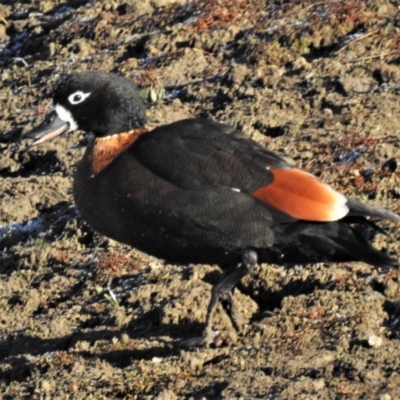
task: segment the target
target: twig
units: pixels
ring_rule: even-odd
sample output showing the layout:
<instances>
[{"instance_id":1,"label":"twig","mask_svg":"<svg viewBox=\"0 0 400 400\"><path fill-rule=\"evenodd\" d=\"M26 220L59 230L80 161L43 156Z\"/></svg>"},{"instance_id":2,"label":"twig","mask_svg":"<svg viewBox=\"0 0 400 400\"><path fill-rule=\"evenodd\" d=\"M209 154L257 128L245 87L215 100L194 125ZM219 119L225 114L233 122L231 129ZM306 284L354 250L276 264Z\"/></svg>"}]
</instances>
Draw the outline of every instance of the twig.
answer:
<instances>
[{"instance_id":1,"label":"twig","mask_svg":"<svg viewBox=\"0 0 400 400\"><path fill-rule=\"evenodd\" d=\"M371 36L377 33L382 29L380 28L378 28L374 30L365 34L365 35L359 37L353 40L352 40L341 47L336 53L336 54L340 53L343 49L347 48L349 45L364 39L367 37Z\"/></svg>"},{"instance_id":2,"label":"twig","mask_svg":"<svg viewBox=\"0 0 400 400\"><path fill-rule=\"evenodd\" d=\"M20 57L15 57L12 59L16 62L21 62L21 63L25 65L23 66L29 67L29 65L25 60L24 58Z\"/></svg>"},{"instance_id":3,"label":"twig","mask_svg":"<svg viewBox=\"0 0 400 400\"><path fill-rule=\"evenodd\" d=\"M392 56L396 55L400 56L400 52L398 49L397 51L393 51L388 53L381 54L369 56L360 58L350 62L356 62L369 60L377 58L383 58Z\"/></svg>"},{"instance_id":4,"label":"twig","mask_svg":"<svg viewBox=\"0 0 400 400\"><path fill-rule=\"evenodd\" d=\"M326 2L322 1L320 2L314 3L307 6L302 9L298 10L299 7L295 7L291 10L288 11L284 16L284 17L288 17L290 15L298 12L302 12L307 11L312 8L318 6L322 4L326 4ZM330 2L327 4L333 4L336 2Z\"/></svg>"}]
</instances>

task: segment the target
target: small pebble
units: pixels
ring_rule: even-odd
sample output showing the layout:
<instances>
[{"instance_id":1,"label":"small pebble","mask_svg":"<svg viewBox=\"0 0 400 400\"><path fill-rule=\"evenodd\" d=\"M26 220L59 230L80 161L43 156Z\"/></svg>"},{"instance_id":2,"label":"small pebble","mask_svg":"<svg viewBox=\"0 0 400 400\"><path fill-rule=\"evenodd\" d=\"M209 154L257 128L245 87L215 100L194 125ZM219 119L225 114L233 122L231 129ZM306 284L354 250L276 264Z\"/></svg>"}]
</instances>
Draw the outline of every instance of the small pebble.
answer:
<instances>
[{"instance_id":1,"label":"small pebble","mask_svg":"<svg viewBox=\"0 0 400 400\"><path fill-rule=\"evenodd\" d=\"M128 334L124 333L125 334L122 334L120 339L122 343L129 343L130 339Z\"/></svg>"},{"instance_id":2,"label":"small pebble","mask_svg":"<svg viewBox=\"0 0 400 400\"><path fill-rule=\"evenodd\" d=\"M383 343L383 339L381 337L374 335L373 335L369 337L368 342L371 347L376 348L381 347Z\"/></svg>"}]
</instances>

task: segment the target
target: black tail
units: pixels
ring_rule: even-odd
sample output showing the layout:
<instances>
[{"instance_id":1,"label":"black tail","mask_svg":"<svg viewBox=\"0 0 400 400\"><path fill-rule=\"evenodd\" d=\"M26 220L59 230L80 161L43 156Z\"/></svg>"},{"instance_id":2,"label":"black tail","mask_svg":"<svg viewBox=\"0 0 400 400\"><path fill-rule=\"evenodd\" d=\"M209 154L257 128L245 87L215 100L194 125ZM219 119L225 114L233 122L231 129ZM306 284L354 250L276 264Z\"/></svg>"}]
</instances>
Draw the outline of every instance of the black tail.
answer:
<instances>
[{"instance_id":1,"label":"black tail","mask_svg":"<svg viewBox=\"0 0 400 400\"><path fill-rule=\"evenodd\" d=\"M387 267L394 267L398 265L396 261L385 253L372 247L369 242L377 231L374 229L374 225L369 223L362 217L353 217L348 221L345 219L337 222L323 223L310 223L301 221L290 224L283 224L275 228L276 247L283 256L277 263L292 263L297 264L327 262L343 262L362 261L374 266ZM358 223L353 224L356 219Z\"/></svg>"},{"instance_id":2,"label":"black tail","mask_svg":"<svg viewBox=\"0 0 400 400\"><path fill-rule=\"evenodd\" d=\"M388 219L393 221L400 222L400 216L388 210L375 206L369 205L353 200L348 200L347 204L350 210L348 216L356 216L373 217L381 219Z\"/></svg>"},{"instance_id":3,"label":"black tail","mask_svg":"<svg viewBox=\"0 0 400 400\"><path fill-rule=\"evenodd\" d=\"M336 238L336 244L342 247L351 258L353 258L353 261L362 261L368 264L378 267L395 267L399 264L395 260L385 253L376 249L369 245L354 241L350 242L351 243L346 242L346 239ZM347 261L352 261L351 259Z\"/></svg>"}]
</instances>

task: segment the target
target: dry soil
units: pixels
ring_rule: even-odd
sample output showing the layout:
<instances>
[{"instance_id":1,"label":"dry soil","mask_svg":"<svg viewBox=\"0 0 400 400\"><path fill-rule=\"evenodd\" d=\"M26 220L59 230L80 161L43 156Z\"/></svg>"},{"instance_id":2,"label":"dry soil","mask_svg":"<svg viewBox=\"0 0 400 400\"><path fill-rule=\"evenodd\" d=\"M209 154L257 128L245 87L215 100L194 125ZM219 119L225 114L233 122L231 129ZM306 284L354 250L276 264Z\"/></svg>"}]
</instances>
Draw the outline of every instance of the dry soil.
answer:
<instances>
[{"instance_id":1,"label":"dry soil","mask_svg":"<svg viewBox=\"0 0 400 400\"><path fill-rule=\"evenodd\" d=\"M179 342L201 333L211 286L221 277L217 266L194 265L172 266L96 234L77 214L71 196L73 171L87 140L81 131L39 147L30 148L20 134L40 122L51 103L51 95L58 80L66 73L87 70L115 71L139 84L153 126L198 115L231 124L293 163L318 175L346 195L400 212L400 176L396 168L400 153L400 14L397 1L276 1L226 0L178 2L163 0L40 0L2 1L0 5L0 155L0 397L4 399L261 399L400 399L400 294L398 270L386 270L359 263L348 264L293 266L262 265L236 289L234 299L245 325L241 335L234 330L221 305L214 321L220 335L212 348L182 349ZM387 234L376 238L375 245L399 259L399 224L381 223Z\"/></svg>"}]
</instances>

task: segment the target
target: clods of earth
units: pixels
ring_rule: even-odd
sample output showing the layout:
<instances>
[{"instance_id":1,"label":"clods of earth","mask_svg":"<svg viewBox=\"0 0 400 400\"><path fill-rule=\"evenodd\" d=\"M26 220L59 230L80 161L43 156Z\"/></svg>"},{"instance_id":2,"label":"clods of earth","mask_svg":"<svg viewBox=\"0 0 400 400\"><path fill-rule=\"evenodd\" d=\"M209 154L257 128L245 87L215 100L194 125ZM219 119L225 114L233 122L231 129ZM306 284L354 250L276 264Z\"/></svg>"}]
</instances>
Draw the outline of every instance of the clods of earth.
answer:
<instances>
[{"instance_id":1,"label":"clods of earth","mask_svg":"<svg viewBox=\"0 0 400 400\"><path fill-rule=\"evenodd\" d=\"M347 196L400 212L400 177L397 165L400 158L400 13L396 2L351 0L346 2L228 0L212 1L126 0L3 1L0 7L0 153L0 275L0 390L2 398L145 399L370 399L393 400L400 397L400 290L398 269L388 270L359 263L278 266L261 264L233 293L245 328L238 335L221 304L217 311L214 328L220 332L213 347L190 349L179 347L180 342L202 332L211 286L220 279L219 267L204 265L171 265L96 234L79 216L72 201L71 188L75 165L82 156L87 139L81 132L58 138L45 146L30 148L20 135L38 123L51 105L51 94L62 75L87 69L121 73L140 86L150 123L155 126L189 117L207 117L235 126L288 161L319 176ZM382 223L387 235L378 235L373 244L399 260L400 226L390 222Z\"/></svg>"}]
</instances>

